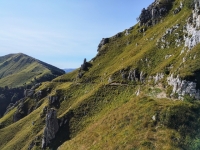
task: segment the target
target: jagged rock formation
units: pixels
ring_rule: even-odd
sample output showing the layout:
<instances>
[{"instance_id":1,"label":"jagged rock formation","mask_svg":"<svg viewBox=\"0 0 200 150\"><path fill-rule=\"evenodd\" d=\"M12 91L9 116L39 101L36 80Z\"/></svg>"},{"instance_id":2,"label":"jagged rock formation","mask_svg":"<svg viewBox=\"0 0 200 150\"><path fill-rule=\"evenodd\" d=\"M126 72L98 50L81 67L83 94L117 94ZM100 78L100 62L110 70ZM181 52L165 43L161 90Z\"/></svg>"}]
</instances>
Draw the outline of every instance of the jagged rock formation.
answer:
<instances>
[{"instance_id":1,"label":"jagged rock formation","mask_svg":"<svg viewBox=\"0 0 200 150\"><path fill-rule=\"evenodd\" d=\"M34 87L33 85L31 89L34 90L38 88L38 87L42 85L41 83L38 83L34 85Z\"/></svg>"},{"instance_id":2,"label":"jagged rock formation","mask_svg":"<svg viewBox=\"0 0 200 150\"><path fill-rule=\"evenodd\" d=\"M57 102L58 100L58 96L56 95L52 96L49 96L49 105L51 105Z\"/></svg>"},{"instance_id":3,"label":"jagged rock formation","mask_svg":"<svg viewBox=\"0 0 200 150\"><path fill-rule=\"evenodd\" d=\"M34 94L35 90L31 89L28 89L24 90L24 96L26 97L30 97Z\"/></svg>"},{"instance_id":4,"label":"jagged rock formation","mask_svg":"<svg viewBox=\"0 0 200 150\"><path fill-rule=\"evenodd\" d=\"M137 80L136 74L136 70L135 69L131 69L133 70L130 70L128 76L128 80L133 81Z\"/></svg>"},{"instance_id":5,"label":"jagged rock formation","mask_svg":"<svg viewBox=\"0 0 200 150\"><path fill-rule=\"evenodd\" d=\"M128 36L131 32L131 30L135 27L130 27L130 28L125 30L125 36Z\"/></svg>"},{"instance_id":6,"label":"jagged rock formation","mask_svg":"<svg viewBox=\"0 0 200 150\"><path fill-rule=\"evenodd\" d=\"M179 98L179 99L183 99L183 95L184 96L187 94L196 99L200 99L200 90L197 90L196 87L196 83L194 82L183 80L181 80L178 76L175 78L174 79L173 74L170 74L172 75L168 77L167 80L168 84L173 87L172 94L172 95L176 93L178 94Z\"/></svg>"},{"instance_id":7,"label":"jagged rock formation","mask_svg":"<svg viewBox=\"0 0 200 150\"><path fill-rule=\"evenodd\" d=\"M155 85L157 83L162 79L163 79L164 75L163 73L158 73L153 77Z\"/></svg>"},{"instance_id":8,"label":"jagged rock formation","mask_svg":"<svg viewBox=\"0 0 200 150\"><path fill-rule=\"evenodd\" d=\"M199 43L200 43L200 30L199 32L200 26L200 13L199 15L200 9L200 1L198 0L194 0L194 5L193 9L192 14L188 19L188 23L187 21L185 32L184 30L186 36L185 37L185 46L189 48L190 49L191 49Z\"/></svg>"},{"instance_id":9,"label":"jagged rock formation","mask_svg":"<svg viewBox=\"0 0 200 150\"><path fill-rule=\"evenodd\" d=\"M17 109L13 116L13 122L16 122L21 119L25 116L25 107L24 109L25 106L23 101L21 101L17 108Z\"/></svg>"},{"instance_id":10,"label":"jagged rock formation","mask_svg":"<svg viewBox=\"0 0 200 150\"><path fill-rule=\"evenodd\" d=\"M131 69L127 72L128 71L120 71L123 81L124 80L128 79L130 81L137 81L135 82L140 81L142 83L146 82L145 81L146 75L142 70L141 72L137 69Z\"/></svg>"},{"instance_id":11,"label":"jagged rock formation","mask_svg":"<svg viewBox=\"0 0 200 150\"><path fill-rule=\"evenodd\" d=\"M39 91L38 92L34 94L34 96L36 100L37 101L41 99L42 95L42 91L41 90Z\"/></svg>"},{"instance_id":12,"label":"jagged rock formation","mask_svg":"<svg viewBox=\"0 0 200 150\"><path fill-rule=\"evenodd\" d=\"M169 11L170 7L169 7L171 4L173 0L154 0L156 1L152 3L147 9L143 8L141 13L138 19L138 22L139 20L141 27L142 25L149 26L154 25L159 21L162 16L163 16Z\"/></svg>"},{"instance_id":13,"label":"jagged rock formation","mask_svg":"<svg viewBox=\"0 0 200 150\"><path fill-rule=\"evenodd\" d=\"M101 50L102 46L108 43L109 43L109 38L103 38L99 44L98 47L97 51L99 52Z\"/></svg>"},{"instance_id":14,"label":"jagged rock formation","mask_svg":"<svg viewBox=\"0 0 200 150\"><path fill-rule=\"evenodd\" d=\"M82 65L81 66L81 70L86 70L87 68L87 63L86 58L85 58Z\"/></svg>"},{"instance_id":15,"label":"jagged rock formation","mask_svg":"<svg viewBox=\"0 0 200 150\"><path fill-rule=\"evenodd\" d=\"M58 120L57 118L57 114L56 110L53 109L49 109L46 115L46 122L43 136L42 143L42 148L44 148L50 144L52 139L54 139L57 132L58 132L59 128Z\"/></svg>"}]
</instances>

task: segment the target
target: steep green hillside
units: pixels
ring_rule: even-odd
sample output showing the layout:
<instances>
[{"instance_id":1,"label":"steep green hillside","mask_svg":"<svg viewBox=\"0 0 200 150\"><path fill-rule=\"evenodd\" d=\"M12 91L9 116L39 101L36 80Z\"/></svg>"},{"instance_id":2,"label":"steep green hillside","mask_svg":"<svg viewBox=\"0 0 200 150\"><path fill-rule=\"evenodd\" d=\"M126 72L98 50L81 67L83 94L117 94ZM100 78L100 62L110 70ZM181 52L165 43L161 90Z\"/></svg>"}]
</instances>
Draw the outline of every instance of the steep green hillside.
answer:
<instances>
[{"instance_id":1,"label":"steep green hillside","mask_svg":"<svg viewBox=\"0 0 200 150\"><path fill-rule=\"evenodd\" d=\"M171 150L196 150L200 149L200 81L199 74L200 67L198 64L200 57L199 49L200 45L200 35L199 30L200 24L198 17L200 7L199 2L187 0L183 1L179 0L162 0L153 2L147 9L143 9L136 25L109 38L103 38L98 47L98 55L89 61L84 60L80 68L70 73L56 78L50 82L44 82L36 89L32 95L26 97L19 105L12 107L8 113L0 119L1 124L0 135L0 149L5 150L41 149L78 150L100 150L104 149L113 150L145 150L149 149L156 150L164 149ZM17 114L16 113L25 115L21 119L13 123L11 118ZM34 108L28 113L24 113L31 108ZM152 16L148 14L152 12Z\"/></svg>"},{"instance_id":2,"label":"steep green hillside","mask_svg":"<svg viewBox=\"0 0 200 150\"><path fill-rule=\"evenodd\" d=\"M33 86L38 83L45 81L49 81L59 76L64 74L64 71L55 67L40 61L24 54L20 53L18 54L11 54L4 56L0 57L0 116L1 116L5 113L6 109L10 103L14 104L19 100L24 97L24 89L29 88Z\"/></svg>"},{"instance_id":3,"label":"steep green hillside","mask_svg":"<svg viewBox=\"0 0 200 150\"><path fill-rule=\"evenodd\" d=\"M64 72L62 70L31 57L24 54L18 53L20 54L12 54L1 57L0 58L0 86L2 87L6 86L13 87L17 87L26 85L31 84L35 82L40 82L44 81L51 80L57 76L64 74Z\"/></svg>"}]
</instances>

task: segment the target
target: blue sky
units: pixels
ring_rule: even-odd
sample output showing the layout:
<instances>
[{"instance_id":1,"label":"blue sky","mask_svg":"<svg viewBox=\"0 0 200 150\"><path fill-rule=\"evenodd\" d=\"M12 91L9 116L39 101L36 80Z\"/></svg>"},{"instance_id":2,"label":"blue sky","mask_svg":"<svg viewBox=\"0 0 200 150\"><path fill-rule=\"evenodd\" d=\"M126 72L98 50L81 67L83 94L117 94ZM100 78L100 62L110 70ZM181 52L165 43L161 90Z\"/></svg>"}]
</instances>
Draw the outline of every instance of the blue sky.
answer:
<instances>
[{"instance_id":1,"label":"blue sky","mask_svg":"<svg viewBox=\"0 0 200 150\"><path fill-rule=\"evenodd\" d=\"M58 67L61 68L76 68L80 66L84 58L91 59L97 55L97 47L102 38L106 37L110 37L136 24L136 19L139 15L143 7L146 7L154 1L152 0L142 0L140 1L130 0L65 0L5 0L0 2L0 56L12 53L17 53L21 52Z\"/></svg>"}]
</instances>

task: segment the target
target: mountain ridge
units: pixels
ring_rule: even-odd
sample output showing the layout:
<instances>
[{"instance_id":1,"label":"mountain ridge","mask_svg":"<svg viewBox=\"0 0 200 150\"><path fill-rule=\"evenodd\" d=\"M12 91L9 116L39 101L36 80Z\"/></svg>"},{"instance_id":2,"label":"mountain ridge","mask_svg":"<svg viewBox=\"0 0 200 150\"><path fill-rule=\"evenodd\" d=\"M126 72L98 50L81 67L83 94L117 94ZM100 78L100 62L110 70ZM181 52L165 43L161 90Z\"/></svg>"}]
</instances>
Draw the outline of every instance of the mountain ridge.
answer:
<instances>
[{"instance_id":1,"label":"mountain ridge","mask_svg":"<svg viewBox=\"0 0 200 150\"><path fill-rule=\"evenodd\" d=\"M64 74L64 71L53 66L38 60L25 54L21 53L18 53L14 54L10 54L0 57L0 105L1 103L0 110L0 116L4 116L3 115L6 111L7 107L9 107L13 105L19 101L20 99L24 98L24 89L28 89L37 84L43 81L49 81L58 76Z\"/></svg>"},{"instance_id":2,"label":"mountain ridge","mask_svg":"<svg viewBox=\"0 0 200 150\"><path fill-rule=\"evenodd\" d=\"M199 77L199 67L198 63L200 58L198 35L199 28L194 24L198 22L198 17L191 17L191 15L198 16L196 13L200 8L198 1L194 1L186 0L182 2L181 0L156 0L151 7L142 10L139 21L136 25L117 34L109 38L103 38L98 46L98 55L88 62L85 58L80 68L72 72L58 77L49 82L43 82L34 92L32 96L27 96L17 107L13 107L5 116L0 119L2 126L0 130L0 149L57 149L61 150L104 149L145 149L171 149L175 150L188 149L195 150L200 148L200 134L199 130L200 126ZM15 115L16 110L26 109L32 108L36 108L17 122L9 122L9 117ZM164 15L160 16L162 11L166 3L171 5ZM191 50L185 42L190 43L196 39ZM187 25L193 29L193 33L188 32ZM159 7L155 7L158 3ZM36 97L37 101L33 101Z\"/></svg>"},{"instance_id":3,"label":"mountain ridge","mask_svg":"<svg viewBox=\"0 0 200 150\"><path fill-rule=\"evenodd\" d=\"M50 81L54 75L62 75L64 72L60 69L58 69L58 68L48 64L29 56L22 53L18 53L16 54L11 54L1 57L0 58L0 75L1 77L0 82L1 86L10 86L14 87L19 86L24 86L22 85L26 83L24 82L23 84L20 78L20 76L24 76L24 78L28 83L25 84L31 84L31 82L34 78L38 78L38 82L43 81L42 76L50 76L45 78L49 78ZM9 83L9 79L15 79L11 82L13 83ZM27 72L29 75L29 77L27 79L25 76L27 75L28 77ZM44 74L42 74L42 72L46 72L46 75Z\"/></svg>"}]
</instances>

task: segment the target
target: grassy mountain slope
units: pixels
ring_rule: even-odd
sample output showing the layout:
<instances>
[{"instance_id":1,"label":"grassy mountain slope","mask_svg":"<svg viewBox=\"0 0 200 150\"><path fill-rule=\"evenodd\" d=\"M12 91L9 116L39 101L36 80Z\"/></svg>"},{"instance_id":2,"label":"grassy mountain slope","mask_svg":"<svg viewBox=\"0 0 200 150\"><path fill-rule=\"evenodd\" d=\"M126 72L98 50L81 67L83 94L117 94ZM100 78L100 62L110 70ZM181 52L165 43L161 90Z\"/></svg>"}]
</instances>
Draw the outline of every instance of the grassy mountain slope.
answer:
<instances>
[{"instance_id":1,"label":"grassy mountain slope","mask_svg":"<svg viewBox=\"0 0 200 150\"><path fill-rule=\"evenodd\" d=\"M45 81L49 81L58 76L64 74L64 71L55 67L38 60L24 54L20 53L16 54L11 54L4 56L0 57L0 116L1 116L5 113L6 109L10 103L14 103L24 97L24 89L29 88L37 83Z\"/></svg>"},{"instance_id":2,"label":"grassy mountain slope","mask_svg":"<svg viewBox=\"0 0 200 150\"><path fill-rule=\"evenodd\" d=\"M36 105L39 107L22 119L15 123L10 122L10 116L13 116L15 110L11 110L8 114L1 118L2 127L0 130L0 149L5 150L20 149L28 149L31 143L35 143L33 149L41 149L42 138L45 125L45 115L43 112L43 107L53 108L57 110L57 115L60 124L62 118L67 118L67 123L61 126L58 132L47 149L71 150L100 149L108 149L112 150L116 149L139 150L154 149L158 150L163 149L170 149L175 150L188 149L195 150L200 149L200 134L199 130L200 126L200 102L187 95L180 101L177 96L169 97L172 92L172 87L168 85L166 80L171 74L178 75L183 79L192 81L196 80L198 89L199 83L198 73L200 68L198 64L200 56L199 50L200 44L196 45L193 49L187 52L181 53L184 46L183 41L178 47L175 41L178 35L183 35L183 29L192 10L188 8L188 1L184 0L184 6L180 12L174 15L173 11L180 5L181 0L174 0L173 7L167 15L161 19L159 23L151 27L146 28L145 34L138 31L144 28L136 24L126 37L124 30L120 35L109 38L109 43L105 44L98 53L96 57L90 61L85 69L76 70L68 74L63 75L49 82L44 82L36 91L40 91L44 92L43 97L36 103L33 97L27 98L25 101L27 109ZM162 44L160 40L166 32L167 29L180 24L173 34L165 36L170 43L169 47L161 48ZM127 79L128 73L132 69L136 69L136 75L139 77L142 71L145 77L145 81L136 80L132 81ZM49 96L57 95L60 98L56 105L49 105ZM154 76L159 73L162 73L164 77L155 83ZM77 77L81 72L83 76L80 78ZM182 62L186 57L187 63ZM126 78L121 77L123 72Z\"/></svg>"},{"instance_id":3,"label":"grassy mountain slope","mask_svg":"<svg viewBox=\"0 0 200 150\"><path fill-rule=\"evenodd\" d=\"M0 83L1 87L6 86L15 87L22 86L26 83L27 84L29 84L33 82L40 82L45 80L45 78L48 80L50 80L56 77L56 76L64 74L65 73L61 70L57 68L45 63L35 59L31 57L24 54L18 53L20 54L12 54L1 57L0 58Z\"/></svg>"}]
</instances>

